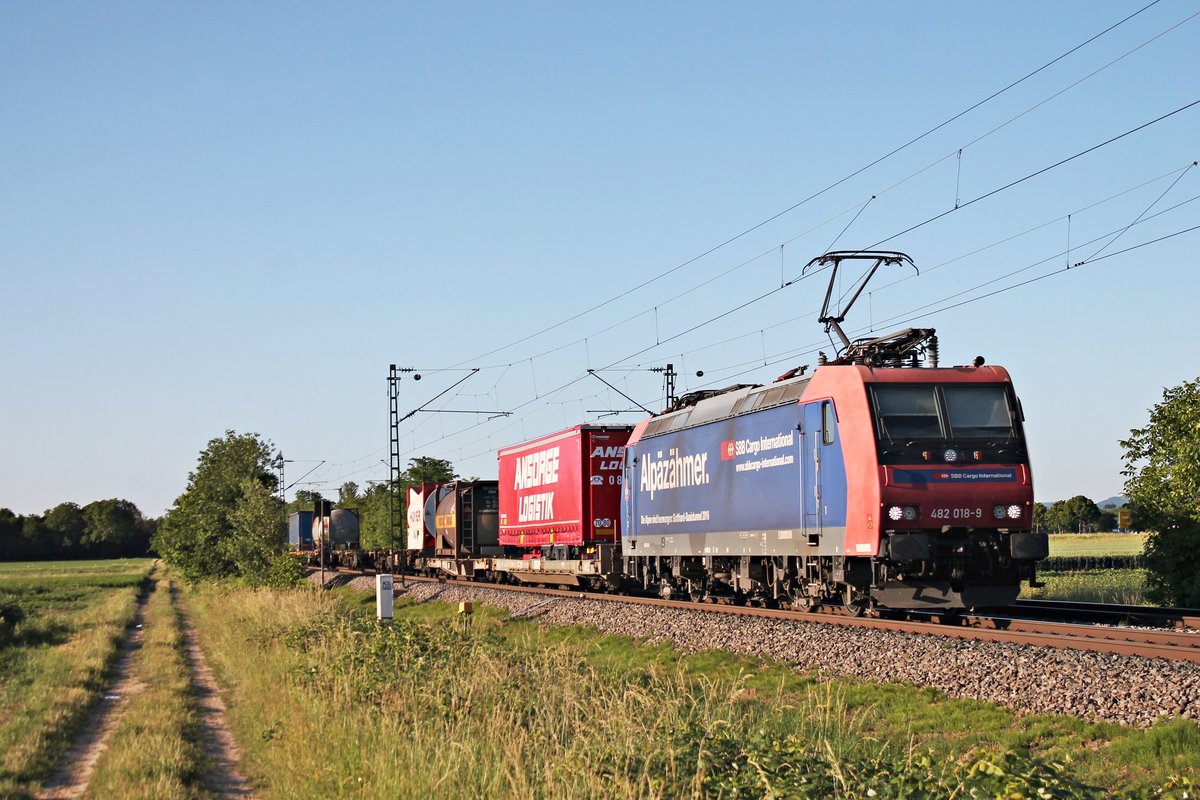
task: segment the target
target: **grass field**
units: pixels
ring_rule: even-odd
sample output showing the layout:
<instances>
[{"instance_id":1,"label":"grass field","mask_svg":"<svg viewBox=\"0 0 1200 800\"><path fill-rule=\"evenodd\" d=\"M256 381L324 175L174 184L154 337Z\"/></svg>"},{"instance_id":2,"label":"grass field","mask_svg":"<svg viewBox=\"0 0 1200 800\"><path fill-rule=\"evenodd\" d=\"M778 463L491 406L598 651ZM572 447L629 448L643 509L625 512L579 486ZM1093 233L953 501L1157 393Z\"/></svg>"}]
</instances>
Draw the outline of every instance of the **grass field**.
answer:
<instances>
[{"instance_id":1,"label":"grass field","mask_svg":"<svg viewBox=\"0 0 1200 800\"><path fill-rule=\"evenodd\" d=\"M1063 600L1130 605L1146 605L1145 590L1145 571L1138 569L1104 569L1084 571L1038 573L1038 580L1046 584L1043 588L1033 589L1024 584L1020 597L1030 599Z\"/></svg>"},{"instance_id":2,"label":"grass field","mask_svg":"<svg viewBox=\"0 0 1200 800\"><path fill-rule=\"evenodd\" d=\"M188 596L211 662L232 692L231 721L260 797L650 797L1093 797L1116 785L1145 796L1183 797L1180 781L1200 781L1200 728L1182 720L1141 731L1061 717L1020 716L984 703L949 699L934 690L846 681L820 682L778 664L716 652L689 655L582 628L543 628L485 607L476 613L471 631L462 632L450 606L400 604L392 626L380 626L369 616L370 597L346 594L340 598L306 590L294 592L208 590Z\"/></svg>"},{"instance_id":3,"label":"grass field","mask_svg":"<svg viewBox=\"0 0 1200 800\"><path fill-rule=\"evenodd\" d=\"M154 562L149 559L0 564L0 602L17 606L25 617L10 628L5 625L0 650L0 796L22 796L50 774L105 686L105 678L125 630L135 615L138 595Z\"/></svg>"},{"instance_id":4,"label":"grass field","mask_svg":"<svg viewBox=\"0 0 1200 800\"><path fill-rule=\"evenodd\" d=\"M1145 571L1138 569L1100 569L1085 571L1039 573L1038 580L1046 584L1045 588L1032 589L1025 585L1021 593L1021 598L1077 601L1139 605L1148 603L1145 597ZM1146 533L1100 533L1096 534L1050 534L1049 539L1051 557L1085 557L1140 555L1144 550Z\"/></svg>"},{"instance_id":5,"label":"grass field","mask_svg":"<svg viewBox=\"0 0 1200 800\"><path fill-rule=\"evenodd\" d=\"M149 560L0 566L0 598L14 598L27 613L0 645L0 797L29 797L46 777L91 708L143 587L149 589L143 643L132 668L144 686L130 697L87 793L88 797L187 798L206 796L200 782L205 763L180 635L179 601L190 609L205 650L228 694L229 719L258 798L349 797L454 798L465 796L549 798L802 797L1178 797L1200 778L1200 727L1178 720L1141 731L1065 717L1018 716L986 703L951 699L933 690L841 680L821 682L779 664L720 652L691 654L577 627L544 628L484 606L464 632L449 605L400 603L392 626L374 622L369 595L301 589L287 592L213 586L184 592L177 602Z\"/></svg>"},{"instance_id":6,"label":"grass field","mask_svg":"<svg viewBox=\"0 0 1200 800\"><path fill-rule=\"evenodd\" d=\"M1084 557L1118 555L1139 555L1143 552L1147 533L1097 533L1095 534L1049 534L1049 547L1051 556Z\"/></svg>"}]
</instances>

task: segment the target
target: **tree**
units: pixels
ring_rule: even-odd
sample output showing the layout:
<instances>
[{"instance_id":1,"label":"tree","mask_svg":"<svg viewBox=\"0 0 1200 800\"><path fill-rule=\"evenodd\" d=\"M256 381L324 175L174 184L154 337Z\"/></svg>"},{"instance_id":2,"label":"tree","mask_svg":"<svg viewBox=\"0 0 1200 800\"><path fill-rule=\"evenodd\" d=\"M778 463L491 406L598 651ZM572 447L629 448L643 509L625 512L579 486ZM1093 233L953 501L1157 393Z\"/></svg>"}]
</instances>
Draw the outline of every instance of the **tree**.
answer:
<instances>
[{"instance_id":1,"label":"tree","mask_svg":"<svg viewBox=\"0 0 1200 800\"><path fill-rule=\"evenodd\" d=\"M324 499L321 493L316 491L302 489L297 491L292 502L288 504L287 509L288 513L300 511L313 511L316 502Z\"/></svg>"},{"instance_id":2,"label":"tree","mask_svg":"<svg viewBox=\"0 0 1200 800\"><path fill-rule=\"evenodd\" d=\"M24 548L29 557L46 559L58 557L62 553L61 541L43 522L43 518L35 514L21 516L21 534L24 541Z\"/></svg>"},{"instance_id":3,"label":"tree","mask_svg":"<svg viewBox=\"0 0 1200 800\"><path fill-rule=\"evenodd\" d=\"M156 520L146 519L132 502L120 499L94 501L81 508L75 503L62 503L42 515L19 516L8 509L0 509L0 561L90 557L95 558L109 558L123 556L145 556L149 550L151 537L156 527Z\"/></svg>"},{"instance_id":4,"label":"tree","mask_svg":"<svg viewBox=\"0 0 1200 800\"><path fill-rule=\"evenodd\" d=\"M360 542L365 549L395 548L404 546L403 536L398 542L393 538L391 526L390 511L391 494L388 482L370 484L358 500L358 510L360 521ZM402 514L407 498L407 490L399 489L402 493Z\"/></svg>"},{"instance_id":5,"label":"tree","mask_svg":"<svg viewBox=\"0 0 1200 800\"><path fill-rule=\"evenodd\" d=\"M78 552L78 548L86 532L86 520L81 509L75 502L64 502L47 511L41 520L44 529L55 543L60 554L71 554Z\"/></svg>"},{"instance_id":6,"label":"tree","mask_svg":"<svg viewBox=\"0 0 1200 800\"><path fill-rule=\"evenodd\" d=\"M1044 504L1039 502L1035 502L1033 508L1032 525L1036 531L1047 530L1050 528L1047 517L1050 509Z\"/></svg>"},{"instance_id":7,"label":"tree","mask_svg":"<svg viewBox=\"0 0 1200 800\"><path fill-rule=\"evenodd\" d=\"M1145 549L1150 598L1157 602L1195 607L1200 604L1200 572L1196 568L1196 553L1200 551L1200 378L1164 390L1162 401L1151 408L1149 422L1145 427L1131 430L1129 438L1120 442L1124 452L1125 493L1136 512L1139 524L1151 528Z\"/></svg>"},{"instance_id":8,"label":"tree","mask_svg":"<svg viewBox=\"0 0 1200 800\"><path fill-rule=\"evenodd\" d=\"M187 487L164 517L153 540L154 547L166 561L178 567L188 579L245 575L252 576L263 556L259 529L252 522L263 509L262 494L271 495L276 488L277 480L271 466L275 448L256 434L237 434L229 429L223 437L211 439L200 454L196 469L189 474ZM277 546L282 552L284 540L281 534Z\"/></svg>"},{"instance_id":9,"label":"tree","mask_svg":"<svg viewBox=\"0 0 1200 800\"><path fill-rule=\"evenodd\" d=\"M458 477L451 462L447 460L424 456L410 459L408 468L400 474L401 483L408 484L435 483L443 483L455 481Z\"/></svg>"},{"instance_id":10,"label":"tree","mask_svg":"<svg viewBox=\"0 0 1200 800\"><path fill-rule=\"evenodd\" d=\"M353 481L346 481L339 489L339 494L338 505L342 507L352 507L353 503L359 499L359 488L357 483Z\"/></svg>"},{"instance_id":11,"label":"tree","mask_svg":"<svg viewBox=\"0 0 1200 800\"><path fill-rule=\"evenodd\" d=\"M130 555L143 555L148 551L149 541L144 536L145 532L140 511L131 501L117 499L95 501L83 507L82 512L85 522L85 532L82 541L91 555L98 557L114 557Z\"/></svg>"},{"instance_id":12,"label":"tree","mask_svg":"<svg viewBox=\"0 0 1200 800\"><path fill-rule=\"evenodd\" d=\"M273 560L282 553L285 534L281 502L261 482L251 478L244 478L240 484L241 495L237 500L229 519L232 528L231 535L222 542L228 558L235 566L238 574L257 585L266 582Z\"/></svg>"},{"instance_id":13,"label":"tree","mask_svg":"<svg viewBox=\"0 0 1200 800\"><path fill-rule=\"evenodd\" d=\"M23 518L15 514L9 508L0 508L0 560L24 560L28 558L31 551L28 545L28 541L23 535Z\"/></svg>"},{"instance_id":14,"label":"tree","mask_svg":"<svg viewBox=\"0 0 1200 800\"><path fill-rule=\"evenodd\" d=\"M1100 510L1092 500L1082 495L1078 495L1056 504L1060 530L1074 532L1092 532L1097 529L1100 518Z\"/></svg>"}]
</instances>

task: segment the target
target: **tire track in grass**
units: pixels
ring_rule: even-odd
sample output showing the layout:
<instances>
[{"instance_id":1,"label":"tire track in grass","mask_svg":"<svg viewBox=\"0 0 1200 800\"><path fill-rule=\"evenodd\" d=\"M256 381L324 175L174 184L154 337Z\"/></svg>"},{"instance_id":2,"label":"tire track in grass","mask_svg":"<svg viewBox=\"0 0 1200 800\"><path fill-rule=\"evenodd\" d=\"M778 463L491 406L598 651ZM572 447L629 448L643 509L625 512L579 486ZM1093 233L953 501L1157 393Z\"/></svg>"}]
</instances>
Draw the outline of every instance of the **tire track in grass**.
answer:
<instances>
[{"instance_id":1,"label":"tire track in grass","mask_svg":"<svg viewBox=\"0 0 1200 800\"><path fill-rule=\"evenodd\" d=\"M202 737L210 762L206 785L215 796L225 798L249 798L253 796L250 784L239 768L240 752L227 724L226 708L214 677L198 644L196 634L185 605L178 601L178 586L171 580L170 590L179 612L185 655L192 677L192 683L201 717Z\"/></svg>"},{"instance_id":2,"label":"tire track in grass","mask_svg":"<svg viewBox=\"0 0 1200 800\"><path fill-rule=\"evenodd\" d=\"M59 761L59 767L37 795L38 800L75 800L83 795L100 756L108 739L116 728L123 710L123 700L129 695L142 690L144 686L131 669L134 657L142 646L144 635L145 608L152 593L157 590L157 581L151 579L149 586L139 594L134 619L122 643L112 678L101 700L68 750Z\"/></svg>"}]
</instances>

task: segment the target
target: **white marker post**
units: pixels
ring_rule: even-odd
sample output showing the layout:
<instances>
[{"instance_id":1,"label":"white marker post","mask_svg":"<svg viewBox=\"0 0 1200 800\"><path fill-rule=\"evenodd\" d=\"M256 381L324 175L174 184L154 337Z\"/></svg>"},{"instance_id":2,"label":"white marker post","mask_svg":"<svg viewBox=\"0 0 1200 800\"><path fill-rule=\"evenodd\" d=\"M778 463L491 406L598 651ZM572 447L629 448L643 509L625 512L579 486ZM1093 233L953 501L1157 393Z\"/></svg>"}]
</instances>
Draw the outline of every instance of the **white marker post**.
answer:
<instances>
[{"instance_id":1,"label":"white marker post","mask_svg":"<svg viewBox=\"0 0 1200 800\"><path fill-rule=\"evenodd\" d=\"M377 620L389 620L393 619L394 596L393 591L393 576L389 574L377 574L376 579L376 594Z\"/></svg>"}]
</instances>

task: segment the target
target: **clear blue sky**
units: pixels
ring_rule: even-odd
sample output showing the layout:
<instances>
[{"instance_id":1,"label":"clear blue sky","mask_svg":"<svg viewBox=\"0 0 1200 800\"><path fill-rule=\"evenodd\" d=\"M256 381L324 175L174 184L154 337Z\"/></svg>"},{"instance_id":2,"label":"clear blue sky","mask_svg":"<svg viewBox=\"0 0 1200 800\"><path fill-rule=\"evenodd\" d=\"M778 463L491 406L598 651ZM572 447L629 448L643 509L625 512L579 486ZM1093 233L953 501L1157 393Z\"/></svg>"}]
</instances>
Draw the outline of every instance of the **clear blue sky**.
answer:
<instances>
[{"instance_id":1,"label":"clear blue sky","mask_svg":"<svg viewBox=\"0 0 1200 800\"><path fill-rule=\"evenodd\" d=\"M0 507L38 513L60 502L124 496L156 516L181 492L200 449L227 429L261 433L291 458L289 481L325 459L310 477L330 497L341 483L386 478L388 364L421 368L425 380L402 382L402 412L422 405L464 373L434 371L451 366L484 368L433 407L514 413L509 417L419 413L404 425L403 455L450 458L464 475L494 476L496 448L630 406L584 370L672 363L685 369L680 388L767 381L796 364L811 363L825 338L815 320L825 278L805 279L752 304L832 245L905 250L923 270L880 277L847 322L853 329L937 326L944 363L966 363L977 354L1009 367L1024 405L1039 500L1085 494L1100 500L1121 490L1119 439L1144 421L1163 388L1200 375L1196 231L947 310L942 307L1083 261L1143 214L1103 255L1200 225L1200 167L1200 105L983 200L972 200L1200 98L1200 3L1164 0L1052 66L861 174L662 279L537 337L520 340L672 269L827 187L1094 36L1146 3L1088 2L606 3L5 3L0 6L0 360ZM616 370L603 375L649 407L661 404L660 375ZM955 206L964 207L904 235L894 235Z\"/></svg>"}]
</instances>

